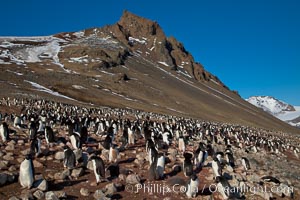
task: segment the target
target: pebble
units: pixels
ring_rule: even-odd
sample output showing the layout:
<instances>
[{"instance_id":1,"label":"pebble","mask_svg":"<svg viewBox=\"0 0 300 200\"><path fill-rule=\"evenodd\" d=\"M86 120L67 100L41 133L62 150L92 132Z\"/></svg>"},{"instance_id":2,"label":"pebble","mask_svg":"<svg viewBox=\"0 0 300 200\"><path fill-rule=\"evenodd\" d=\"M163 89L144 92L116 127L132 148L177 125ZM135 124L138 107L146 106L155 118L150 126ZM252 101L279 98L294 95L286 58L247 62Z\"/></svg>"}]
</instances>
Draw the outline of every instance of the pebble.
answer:
<instances>
[{"instance_id":1,"label":"pebble","mask_svg":"<svg viewBox=\"0 0 300 200\"><path fill-rule=\"evenodd\" d=\"M38 190L34 192L33 195L36 199L43 199L45 196L44 192L43 192L39 190Z\"/></svg>"},{"instance_id":2,"label":"pebble","mask_svg":"<svg viewBox=\"0 0 300 200\"><path fill-rule=\"evenodd\" d=\"M80 192L81 195L86 197L89 196L90 193L88 189L82 188L81 187Z\"/></svg>"}]
</instances>

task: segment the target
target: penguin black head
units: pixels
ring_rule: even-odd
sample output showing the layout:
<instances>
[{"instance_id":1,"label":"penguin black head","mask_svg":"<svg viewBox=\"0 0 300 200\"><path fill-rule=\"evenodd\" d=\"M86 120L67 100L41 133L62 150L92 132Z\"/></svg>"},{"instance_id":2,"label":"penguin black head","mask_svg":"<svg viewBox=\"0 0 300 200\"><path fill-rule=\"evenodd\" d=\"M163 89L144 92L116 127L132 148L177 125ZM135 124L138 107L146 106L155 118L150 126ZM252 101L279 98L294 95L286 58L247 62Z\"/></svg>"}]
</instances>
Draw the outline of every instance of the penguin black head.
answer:
<instances>
[{"instance_id":1,"label":"penguin black head","mask_svg":"<svg viewBox=\"0 0 300 200\"><path fill-rule=\"evenodd\" d=\"M32 154L27 154L25 157L26 160L31 160L32 158Z\"/></svg>"},{"instance_id":2,"label":"penguin black head","mask_svg":"<svg viewBox=\"0 0 300 200\"><path fill-rule=\"evenodd\" d=\"M193 159L191 158L193 157L191 153L184 153L184 158L187 160Z\"/></svg>"},{"instance_id":3,"label":"penguin black head","mask_svg":"<svg viewBox=\"0 0 300 200\"><path fill-rule=\"evenodd\" d=\"M68 145L66 145L62 148L65 150L66 150L70 149Z\"/></svg>"},{"instance_id":4,"label":"penguin black head","mask_svg":"<svg viewBox=\"0 0 300 200\"><path fill-rule=\"evenodd\" d=\"M199 178L197 176L194 172L191 177L191 180L195 181L196 180Z\"/></svg>"},{"instance_id":5,"label":"penguin black head","mask_svg":"<svg viewBox=\"0 0 300 200\"><path fill-rule=\"evenodd\" d=\"M93 154L92 154L90 158L88 160L90 161L97 158L97 155Z\"/></svg>"},{"instance_id":6,"label":"penguin black head","mask_svg":"<svg viewBox=\"0 0 300 200\"><path fill-rule=\"evenodd\" d=\"M217 157L215 155L213 158L214 161L219 161Z\"/></svg>"}]
</instances>

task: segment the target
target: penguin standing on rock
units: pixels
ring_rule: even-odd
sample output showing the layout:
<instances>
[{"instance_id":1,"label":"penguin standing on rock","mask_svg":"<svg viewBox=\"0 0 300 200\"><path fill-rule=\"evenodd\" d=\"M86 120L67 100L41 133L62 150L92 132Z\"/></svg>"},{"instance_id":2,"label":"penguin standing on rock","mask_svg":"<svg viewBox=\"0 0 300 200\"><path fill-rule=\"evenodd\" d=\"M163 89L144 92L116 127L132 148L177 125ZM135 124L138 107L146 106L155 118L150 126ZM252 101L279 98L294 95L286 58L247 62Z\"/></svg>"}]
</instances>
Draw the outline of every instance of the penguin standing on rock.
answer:
<instances>
[{"instance_id":1,"label":"penguin standing on rock","mask_svg":"<svg viewBox=\"0 0 300 200\"><path fill-rule=\"evenodd\" d=\"M191 153L184 153L184 157L185 159L183 163L183 171L185 176L188 177L192 175L193 174L193 170L192 157L193 157Z\"/></svg>"},{"instance_id":2,"label":"penguin standing on rock","mask_svg":"<svg viewBox=\"0 0 300 200\"><path fill-rule=\"evenodd\" d=\"M71 169L75 168L76 162L76 157L73 151L67 146L65 146L64 149L64 158L63 163L65 168Z\"/></svg>"},{"instance_id":3,"label":"penguin standing on rock","mask_svg":"<svg viewBox=\"0 0 300 200\"><path fill-rule=\"evenodd\" d=\"M108 134L105 139L102 146L104 149L109 150L112 143L112 139L111 135Z\"/></svg>"},{"instance_id":4,"label":"penguin standing on rock","mask_svg":"<svg viewBox=\"0 0 300 200\"><path fill-rule=\"evenodd\" d=\"M186 194L188 198L194 198L196 197L198 192L199 180L197 176L198 175L193 174L187 184L186 189Z\"/></svg>"},{"instance_id":5,"label":"penguin standing on rock","mask_svg":"<svg viewBox=\"0 0 300 200\"><path fill-rule=\"evenodd\" d=\"M88 130L86 126L83 126L80 131L80 134L81 144L85 144L87 142L88 138Z\"/></svg>"},{"instance_id":6,"label":"penguin standing on rock","mask_svg":"<svg viewBox=\"0 0 300 200\"><path fill-rule=\"evenodd\" d=\"M151 146L147 149L149 149L148 152L149 161L150 167L153 162L154 162L158 155L158 151L157 150L154 146Z\"/></svg>"},{"instance_id":7,"label":"penguin standing on rock","mask_svg":"<svg viewBox=\"0 0 300 200\"><path fill-rule=\"evenodd\" d=\"M33 139L37 137L37 130L36 125L34 121L34 120L33 118L29 126L29 139Z\"/></svg>"},{"instance_id":8,"label":"penguin standing on rock","mask_svg":"<svg viewBox=\"0 0 300 200\"><path fill-rule=\"evenodd\" d=\"M212 163L212 167L215 179L216 178L222 176L222 170L221 165L218 158L216 157L214 157Z\"/></svg>"},{"instance_id":9,"label":"penguin standing on rock","mask_svg":"<svg viewBox=\"0 0 300 200\"><path fill-rule=\"evenodd\" d=\"M78 132L73 132L71 136L70 135L70 140L73 148L76 149L77 149L81 148L81 144L80 135Z\"/></svg>"},{"instance_id":10,"label":"penguin standing on rock","mask_svg":"<svg viewBox=\"0 0 300 200\"><path fill-rule=\"evenodd\" d=\"M242 160L242 164L246 172L247 171L249 171L247 170L252 169L250 167L250 163L248 159L246 157L242 157L241 162Z\"/></svg>"},{"instance_id":11,"label":"penguin standing on rock","mask_svg":"<svg viewBox=\"0 0 300 200\"><path fill-rule=\"evenodd\" d=\"M115 162L113 163L117 162L118 158L119 160L119 152L115 144L111 144L111 146L109 152L109 162Z\"/></svg>"},{"instance_id":12,"label":"penguin standing on rock","mask_svg":"<svg viewBox=\"0 0 300 200\"><path fill-rule=\"evenodd\" d=\"M235 167L234 159L233 154L229 151L226 150L225 155L225 157L227 164L233 168Z\"/></svg>"},{"instance_id":13,"label":"penguin standing on rock","mask_svg":"<svg viewBox=\"0 0 300 200\"><path fill-rule=\"evenodd\" d=\"M51 127L50 126L46 126L45 129L45 139L48 145L51 143L55 142L54 139L54 133Z\"/></svg>"},{"instance_id":14,"label":"penguin standing on rock","mask_svg":"<svg viewBox=\"0 0 300 200\"><path fill-rule=\"evenodd\" d=\"M226 200L230 198L231 197L230 190L231 187L228 182L226 178L222 176L220 176L216 178L217 186L218 191L220 192L223 198L224 199Z\"/></svg>"},{"instance_id":15,"label":"penguin standing on rock","mask_svg":"<svg viewBox=\"0 0 300 200\"><path fill-rule=\"evenodd\" d=\"M158 177L159 179L163 179L164 175L165 165L165 157L163 153L159 153L157 159L157 169Z\"/></svg>"},{"instance_id":16,"label":"penguin standing on rock","mask_svg":"<svg viewBox=\"0 0 300 200\"><path fill-rule=\"evenodd\" d=\"M197 169L201 169L204 165L205 160L206 161L208 154L204 147L205 146L200 146L199 144L199 146L195 153L194 163L195 163Z\"/></svg>"},{"instance_id":17,"label":"penguin standing on rock","mask_svg":"<svg viewBox=\"0 0 300 200\"><path fill-rule=\"evenodd\" d=\"M104 162L99 156L93 155L88 159L92 161L93 165L94 174L96 178L96 184L98 185L101 181L101 179L105 179L105 166Z\"/></svg>"},{"instance_id":18,"label":"penguin standing on rock","mask_svg":"<svg viewBox=\"0 0 300 200\"><path fill-rule=\"evenodd\" d=\"M183 153L185 152L186 148L183 136L180 136L178 140L178 143L179 151Z\"/></svg>"},{"instance_id":19,"label":"penguin standing on rock","mask_svg":"<svg viewBox=\"0 0 300 200\"><path fill-rule=\"evenodd\" d=\"M41 141L37 136L36 138L30 139L30 152L33 156L35 153L36 158L37 157L40 155L41 151Z\"/></svg>"},{"instance_id":20,"label":"penguin standing on rock","mask_svg":"<svg viewBox=\"0 0 300 200\"><path fill-rule=\"evenodd\" d=\"M120 173L120 169L118 163L113 163L115 164L112 164L107 167L107 171L109 171L110 176L111 180L112 178L116 178L118 177Z\"/></svg>"},{"instance_id":21,"label":"penguin standing on rock","mask_svg":"<svg viewBox=\"0 0 300 200\"><path fill-rule=\"evenodd\" d=\"M0 135L3 142L6 142L9 138L9 131L8 126L6 122L3 122L0 127Z\"/></svg>"},{"instance_id":22,"label":"penguin standing on rock","mask_svg":"<svg viewBox=\"0 0 300 200\"><path fill-rule=\"evenodd\" d=\"M34 167L31 156L30 154L29 154L25 156L25 160L22 162L20 166L19 181L22 187L25 188L27 187L29 190L32 186L34 181L34 176L35 172L34 171Z\"/></svg>"}]
</instances>

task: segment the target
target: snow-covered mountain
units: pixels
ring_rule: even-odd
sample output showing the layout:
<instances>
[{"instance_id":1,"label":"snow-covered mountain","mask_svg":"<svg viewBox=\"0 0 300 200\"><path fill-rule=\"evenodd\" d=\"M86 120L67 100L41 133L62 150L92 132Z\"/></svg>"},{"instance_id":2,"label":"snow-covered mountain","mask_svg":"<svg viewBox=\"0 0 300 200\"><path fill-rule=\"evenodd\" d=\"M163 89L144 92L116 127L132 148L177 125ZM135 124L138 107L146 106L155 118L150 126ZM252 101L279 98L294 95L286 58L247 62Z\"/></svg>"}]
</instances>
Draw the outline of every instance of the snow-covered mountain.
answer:
<instances>
[{"instance_id":1,"label":"snow-covered mountain","mask_svg":"<svg viewBox=\"0 0 300 200\"><path fill-rule=\"evenodd\" d=\"M300 106L293 106L289 104L270 96L252 96L245 100L257 107L261 108L265 111L271 114L279 119L288 123L294 126L300 127Z\"/></svg>"}]
</instances>

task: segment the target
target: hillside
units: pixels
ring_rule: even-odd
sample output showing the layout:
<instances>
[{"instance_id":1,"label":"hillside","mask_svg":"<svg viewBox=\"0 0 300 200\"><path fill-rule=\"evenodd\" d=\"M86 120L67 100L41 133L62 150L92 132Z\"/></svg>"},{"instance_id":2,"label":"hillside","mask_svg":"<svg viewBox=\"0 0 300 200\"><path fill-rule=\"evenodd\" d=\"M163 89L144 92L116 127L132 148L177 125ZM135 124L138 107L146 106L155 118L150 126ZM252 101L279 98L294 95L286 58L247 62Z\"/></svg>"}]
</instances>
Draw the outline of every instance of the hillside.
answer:
<instances>
[{"instance_id":1,"label":"hillside","mask_svg":"<svg viewBox=\"0 0 300 200\"><path fill-rule=\"evenodd\" d=\"M24 98L28 97L52 99L77 104L86 104L96 106L105 106L138 109L153 112L183 116L215 121L226 122L291 132L299 134L298 130L255 107L239 97L237 93L231 91L217 77L206 71L202 65L194 60L193 56L185 49L183 44L179 42L173 37L167 37L158 23L135 15L126 11L116 24L98 28L93 28L76 32L67 32L45 37L0 37L0 66L2 71L0 76L1 98L6 96Z\"/></svg>"}]
</instances>

